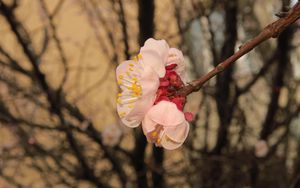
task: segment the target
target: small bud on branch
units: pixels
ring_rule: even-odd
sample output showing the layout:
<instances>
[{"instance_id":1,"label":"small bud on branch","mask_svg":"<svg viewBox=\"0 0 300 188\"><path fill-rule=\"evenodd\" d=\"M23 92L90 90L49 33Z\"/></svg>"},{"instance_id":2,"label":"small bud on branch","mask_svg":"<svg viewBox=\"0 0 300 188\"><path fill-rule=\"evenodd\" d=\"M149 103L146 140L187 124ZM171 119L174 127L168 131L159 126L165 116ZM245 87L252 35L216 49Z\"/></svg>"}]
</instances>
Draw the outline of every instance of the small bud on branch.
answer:
<instances>
[{"instance_id":1,"label":"small bud on branch","mask_svg":"<svg viewBox=\"0 0 300 188\"><path fill-rule=\"evenodd\" d=\"M222 62L216 67L205 75L191 82L174 93L174 95L177 95L186 96L193 92L200 90L203 85L210 79L216 75L223 71L237 60L244 55L263 42L271 38L275 38L284 30L290 25L296 21L300 16L300 3L299 1L296 5L287 12L285 16L272 23L267 26L255 37L251 40L240 46L239 50L234 54Z\"/></svg>"}]
</instances>

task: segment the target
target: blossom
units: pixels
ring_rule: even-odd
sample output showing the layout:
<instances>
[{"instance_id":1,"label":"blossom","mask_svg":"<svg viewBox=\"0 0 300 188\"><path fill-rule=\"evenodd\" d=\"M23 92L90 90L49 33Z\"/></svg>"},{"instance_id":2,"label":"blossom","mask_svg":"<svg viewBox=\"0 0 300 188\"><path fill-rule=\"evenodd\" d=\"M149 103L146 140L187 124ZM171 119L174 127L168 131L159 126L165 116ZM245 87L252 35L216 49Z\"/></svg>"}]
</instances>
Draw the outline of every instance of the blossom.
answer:
<instances>
[{"instance_id":1,"label":"blossom","mask_svg":"<svg viewBox=\"0 0 300 188\"><path fill-rule=\"evenodd\" d=\"M141 47L140 54L142 55L144 64L151 67L158 75L159 77L163 77L165 74L165 66L169 51L169 47L165 40L156 40L151 38L147 40L142 48Z\"/></svg>"},{"instance_id":2,"label":"blossom","mask_svg":"<svg viewBox=\"0 0 300 188\"><path fill-rule=\"evenodd\" d=\"M181 51L175 48L170 48L168 54L167 62L166 65L170 65L175 64L177 65L175 69L175 71L185 83L186 79L186 72L185 68L184 57Z\"/></svg>"},{"instance_id":3,"label":"blossom","mask_svg":"<svg viewBox=\"0 0 300 188\"><path fill-rule=\"evenodd\" d=\"M151 108L146 115L142 123L142 127L145 134L149 142L155 143L158 146L162 146L166 149L172 150L177 148L181 146L187 137L189 130L189 125L185 118L184 113L177 108L176 104L168 101L163 100Z\"/></svg>"},{"instance_id":4,"label":"blossom","mask_svg":"<svg viewBox=\"0 0 300 188\"><path fill-rule=\"evenodd\" d=\"M189 125L187 120L192 120L192 113L183 113L184 105L186 101L186 97L180 96L172 96L171 94L177 90L184 86L184 84L179 74L178 70L184 70L176 68L184 62L180 60L180 57L174 57L173 54L168 56L168 61L172 57L171 63L167 63L165 69L166 69L166 73L164 77L160 79L160 85L157 91L156 101L155 99L154 105L147 113L142 123L143 131L147 138L149 142L155 143L156 146L161 146L165 148L171 150L175 149L181 146L187 137L189 130Z\"/></svg>"},{"instance_id":5,"label":"blossom","mask_svg":"<svg viewBox=\"0 0 300 188\"><path fill-rule=\"evenodd\" d=\"M116 72L117 77L117 81L122 91L122 92L118 94L117 105L117 110L122 122L126 125L130 127L137 127L141 122L146 112L150 109L153 104L156 97L156 92L159 86L159 76L165 74L164 64L169 48L167 44L164 40L156 41L153 39L148 39L145 43L141 50L139 55L134 58L134 60L125 61L118 66Z\"/></svg>"},{"instance_id":6,"label":"blossom","mask_svg":"<svg viewBox=\"0 0 300 188\"><path fill-rule=\"evenodd\" d=\"M104 145L112 147L117 145L119 142L122 135L122 131L118 125L108 125L110 126L106 126L102 132L102 137L103 143Z\"/></svg>"},{"instance_id":7,"label":"blossom","mask_svg":"<svg viewBox=\"0 0 300 188\"><path fill-rule=\"evenodd\" d=\"M143 131L149 142L155 143L155 145L164 147L166 149L175 149L182 145L188 135L189 129L189 125L188 121L192 121L193 115L188 112L184 113L183 109L186 102L186 97L173 95L176 91L184 86L185 81L185 67L183 54L180 50L173 48L169 48L168 44L163 40L148 39L145 44L141 49L139 55L132 60L126 61L119 65L116 72L118 83L122 91L118 94L117 105L117 110L122 122L129 127L137 127L141 122Z\"/></svg>"},{"instance_id":8,"label":"blossom","mask_svg":"<svg viewBox=\"0 0 300 188\"><path fill-rule=\"evenodd\" d=\"M265 140L260 140L256 142L255 147L255 156L261 158L266 156L269 150L268 146Z\"/></svg>"}]
</instances>

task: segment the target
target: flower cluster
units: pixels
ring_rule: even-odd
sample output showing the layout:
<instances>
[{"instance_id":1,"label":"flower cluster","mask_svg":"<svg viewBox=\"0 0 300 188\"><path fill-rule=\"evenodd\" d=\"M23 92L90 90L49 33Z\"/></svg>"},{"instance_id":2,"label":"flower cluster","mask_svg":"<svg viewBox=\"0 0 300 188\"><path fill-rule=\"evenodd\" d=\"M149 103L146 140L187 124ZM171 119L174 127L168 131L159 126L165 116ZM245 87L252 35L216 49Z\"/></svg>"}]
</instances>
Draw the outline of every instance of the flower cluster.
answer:
<instances>
[{"instance_id":1,"label":"flower cluster","mask_svg":"<svg viewBox=\"0 0 300 188\"><path fill-rule=\"evenodd\" d=\"M183 113L183 109L187 98L180 96L174 96L174 92L184 86L185 79L184 75L185 71L184 59L181 51L174 48L169 48L168 44L163 40L148 39L145 44L141 49L139 54L132 60L125 61L119 65L116 71L117 77L117 81L122 91L118 94L117 105L118 113L123 123L129 127L138 127L142 122L142 129L149 142L155 143L155 145L160 146L170 150L175 149L181 146L187 137L189 130L189 126L188 121L192 120L192 113Z\"/></svg>"}]
</instances>

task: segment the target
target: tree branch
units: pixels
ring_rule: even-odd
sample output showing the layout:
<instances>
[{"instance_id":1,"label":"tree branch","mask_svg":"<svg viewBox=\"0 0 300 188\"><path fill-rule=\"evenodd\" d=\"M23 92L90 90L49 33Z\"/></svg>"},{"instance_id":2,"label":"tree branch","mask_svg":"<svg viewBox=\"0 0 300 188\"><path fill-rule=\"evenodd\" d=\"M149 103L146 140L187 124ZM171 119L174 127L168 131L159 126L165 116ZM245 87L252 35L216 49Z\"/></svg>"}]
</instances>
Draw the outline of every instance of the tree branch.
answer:
<instances>
[{"instance_id":1,"label":"tree branch","mask_svg":"<svg viewBox=\"0 0 300 188\"><path fill-rule=\"evenodd\" d=\"M191 82L186 86L177 91L172 95L177 95L186 96L193 92L200 90L203 85L209 80L216 75L223 71L241 57L263 42L271 38L275 38L284 30L290 25L296 21L300 16L300 3L298 2L295 6L288 11L286 16L281 18L265 27L258 35L248 42L241 46L237 52L222 62L212 70L205 75Z\"/></svg>"}]
</instances>

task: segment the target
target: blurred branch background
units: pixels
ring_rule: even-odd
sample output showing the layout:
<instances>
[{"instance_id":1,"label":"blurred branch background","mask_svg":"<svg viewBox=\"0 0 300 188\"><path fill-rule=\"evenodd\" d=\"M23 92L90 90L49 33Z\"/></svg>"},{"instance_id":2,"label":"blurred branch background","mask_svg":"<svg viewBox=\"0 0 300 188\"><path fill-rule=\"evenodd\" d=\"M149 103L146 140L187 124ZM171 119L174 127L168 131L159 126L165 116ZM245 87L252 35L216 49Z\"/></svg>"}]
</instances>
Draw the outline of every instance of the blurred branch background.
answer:
<instances>
[{"instance_id":1,"label":"blurred branch background","mask_svg":"<svg viewBox=\"0 0 300 188\"><path fill-rule=\"evenodd\" d=\"M115 68L122 61L136 55L146 39L152 37L166 40L172 46L180 49L184 52L190 81L206 73L236 51L238 47L256 35L268 24L276 20L275 13L287 11L296 1L282 0L167 0L163 1L143 0L0 0L0 187L26 187L30 188L51 187L186 187L208 188L273 187L283 188L300 186L300 113L300 41L299 20L287 28L278 38L267 41L240 59L232 66L207 83L200 91L190 95L186 107L195 114L188 139L182 148L174 151L165 151L148 144L140 129L126 129L119 121L115 111L115 100L118 90L115 80Z\"/></svg>"}]
</instances>

